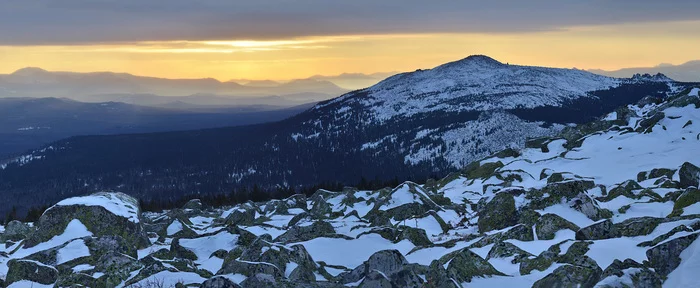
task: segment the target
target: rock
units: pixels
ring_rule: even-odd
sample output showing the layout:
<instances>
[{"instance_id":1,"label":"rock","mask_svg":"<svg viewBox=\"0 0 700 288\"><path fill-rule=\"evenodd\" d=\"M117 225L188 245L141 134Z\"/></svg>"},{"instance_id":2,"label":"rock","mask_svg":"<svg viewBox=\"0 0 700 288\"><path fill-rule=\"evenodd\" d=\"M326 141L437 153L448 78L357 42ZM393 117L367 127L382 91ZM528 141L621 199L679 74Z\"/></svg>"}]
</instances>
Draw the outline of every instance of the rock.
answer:
<instances>
[{"instance_id":1,"label":"rock","mask_svg":"<svg viewBox=\"0 0 700 288\"><path fill-rule=\"evenodd\" d=\"M544 271L551 266L554 261L557 254L550 251L544 251L534 258L526 258L521 260L519 268L520 275L525 275L530 274L533 270Z\"/></svg>"},{"instance_id":2,"label":"rock","mask_svg":"<svg viewBox=\"0 0 700 288\"><path fill-rule=\"evenodd\" d=\"M601 268L595 269L571 265L565 265L557 268L550 274L539 280L533 284L532 288L558 288L571 287L590 288L595 286L600 279L602 272Z\"/></svg>"},{"instance_id":3,"label":"rock","mask_svg":"<svg viewBox=\"0 0 700 288\"><path fill-rule=\"evenodd\" d=\"M685 192L684 192L675 200L674 205L673 211L670 216L680 216L683 212L683 208L687 207L696 203L700 202L700 189L692 188L687 188Z\"/></svg>"},{"instance_id":4,"label":"rock","mask_svg":"<svg viewBox=\"0 0 700 288\"><path fill-rule=\"evenodd\" d=\"M636 199L637 197L633 192L633 190L638 190L643 188L636 182L632 180L628 180L618 185L609 191L607 196L605 197L604 201L609 201L619 196L625 196L632 199Z\"/></svg>"},{"instance_id":5,"label":"rock","mask_svg":"<svg viewBox=\"0 0 700 288\"><path fill-rule=\"evenodd\" d=\"M550 240L554 239L556 232L565 229L569 229L573 231L578 231L580 228L576 225L555 214L550 214L548 213L540 217L536 223L536 229L535 229L538 239L543 240Z\"/></svg>"},{"instance_id":6,"label":"rock","mask_svg":"<svg viewBox=\"0 0 700 288\"><path fill-rule=\"evenodd\" d=\"M401 234L397 242L403 240L408 240L416 246L428 246L432 244L432 243L427 236L425 230L418 228L404 226L400 228L402 229Z\"/></svg>"},{"instance_id":7,"label":"rock","mask_svg":"<svg viewBox=\"0 0 700 288\"><path fill-rule=\"evenodd\" d=\"M395 273L391 277L391 281L392 287L418 288L423 287L424 282L422 278L412 269L406 266L405 268Z\"/></svg>"},{"instance_id":8,"label":"rock","mask_svg":"<svg viewBox=\"0 0 700 288\"><path fill-rule=\"evenodd\" d=\"M509 242L498 242L492 247L487 256L486 260L493 258L505 258L513 256L516 256L516 259L532 256L533 255L519 248L513 244Z\"/></svg>"},{"instance_id":9,"label":"rock","mask_svg":"<svg viewBox=\"0 0 700 288\"><path fill-rule=\"evenodd\" d=\"M329 235L335 235L335 230L331 224L327 222L323 221L317 221L312 224L307 226L293 226L289 228L286 232L279 236L275 239L277 242L288 243L305 241L324 236Z\"/></svg>"},{"instance_id":10,"label":"rock","mask_svg":"<svg viewBox=\"0 0 700 288\"><path fill-rule=\"evenodd\" d=\"M658 225L663 222L663 218L647 217L640 217L628 219L622 222L613 225L613 229L617 232L616 237L624 236L627 237L633 237L637 236L648 235L655 230Z\"/></svg>"},{"instance_id":11,"label":"rock","mask_svg":"<svg viewBox=\"0 0 700 288\"><path fill-rule=\"evenodd\" d=\"M379 271L388 277L389 277L394 273L402 269L408 263L404 256L398 250L383 250L375 253L365 262L349 272L342 273L337 277L341 279L341 283L351 283L356 282L367 276L371 272L375 270Z\"/></svg>"},{"instance_id":12,"label":"rock","mask_svg":"<svg viewBox=\"0 0 700 288\"><path fill-rule=\"evenodd\" d=\"M200 210L203 208L203 204L202 204L200 199L193 199L189 201L181 208L185 209Z\"/></svg>"},{"instance_id":13,"label":"rock","mask_svg":"<svg viewBox=\"0 0 700 288\"><path fill-rule=\"evenodd\" d=\"M55 287L97 287L96 279L86 274L80 273L71 273L71 274L60 276L56 283Z\"/></svg>"},{"instance_id":14,"label":"rock","mask_svg":"<svg viewBox=\"0 0 700 288\"><path fill-rule=\"evenodd\" d=\"M123 281L128 279L131 272L139 269L142 265L136 259L120 253L112 252L101 256L96 262L95 271L106 274L98 279L98 283L102 283L107 287L115 287Z\"/></svg>"},{"instance_id":15,"label":"rock","mask_svg":"<svg viewBox=\"0 0 700 288\"><path fill-rule=\"evenodd\" d=\"M665 277L680 265L681 260L679 256L683 251L697 239L699 234L695 233L687 236L681 237L665 242L647 250L646 255L650 262L650 266L654 268L657 273L663 277Z\"/></svg>"},{"instance_id":16,"label":"rock","mask_svg":"<svg viewBox=\"0 0 700 288\"><path fill-rule=\"evenodd\" d=\"M174 256L178 258L186 259L191 260L197 260L197 257L195 253L186 248L182 247L179 243L180 238L174 238L171 243L170 249L170 253Z\"/></svg>"},{"instance_id":17,"label":"rock","mask_svg":"<svg viewBox=\"0 0 700 288\"><path fill-rule=\"evenodd\" d=\"M606 218L612 218L612 212L606 209L601 209L590 196L583 192L578 194L575 198L571 199L570 203L570 207L582 213L592 220L597 221Z\"/></svg>"},{"instance_id":18,"label":"rock","mask_svg":"<svg viewBox=\"0 0 700 288\"><path fill-rule=\"evenodd\" d=\"M25 241L25 247L32 247L42 242L46 242L55 236L62 234L71 221L78 220L96 237L113 235L122 237L130 245L139 249L147 247L150 242L140 222L140 209L138 205L138 201L134 198L122 193L97 193L89 196L70 198L64 200L46 210L36 224L37 230Z\"/></svg>"},{"instance_id":19,"label":"rock","mask_svg":"<svg viewBox=\"0 0 700 288\"><path fill-rule=\"evenodd\" d=\"M16 220L12 220L5 227L4 237L3 237L6 242L8 240L13 241L19 241L28 237L34 230L33 228L26 224Z\"/></svg>"},{"instance_id":20,"label":"rock","mask_svg":"<svg viewBox=\"0 0 700 288\"><path fill-rule=\"evenodd\" d=\"M494 197L479 213L479 217L478 222L479 232L483 233L488 231L502 229L516 224L518 220L517 213L513 196L507 193L497 193Z\"/></svg>"},{"instance_id":21,"label":"rock","mask_svg":"<svg viewBox=\"0 0 700 288\"><path fill-rule=\"evenodd\" d=\"M589 190L595 187L595 183L593 181L579 180L571 180L562 182L550 183L546 186L540 189L532 189L527 192L526 198L530 200L529 208L535 210L544 209L552 205L570 201L578 196L582 193L585 195L585 191Z\"/></svg>"},{"instance_id":22,"label":"rock","mask_svg":"<svg viewBox=\"0 0 700 288\"><path fill-rule=\"evenodd\" d=\"M235 209L232 213L227 216L225 220L225 224L229 226L233 226L240 225L249 226L254 225L255 219L255 210L249 209L246 210L242 209Z\"/></svg>"},{"instance_id":23,"label":"rock","mask_svg":"<svg viewBox=\"0 0 700 288\"><path fill-rule=\"evenodd\" d=\"M247 288L260 288L277 287L275 279L272 275L260 273L257 273L247 278L241 282L241 286Z\"/></svg>"},{"instance_id":24,"label":"rock","mask_svg":"<svg viewBox=\"0 0 700 288\"><path fill-rule=\"evenodd\" d=\"M631 259L627 259L623 262L617 259L605 269L597 286L604 288L623 287L628 286L629 282L621 280L625 277L632 280L633 287L640 288L662 288L662 282L658 274L641 264Z\"/></svg>"},{"instance_id":25,"label":"rock","mask_svg":"<svg viewBox=\"0 0 700 288\"><path fill-rule=\"evenodd\" d=\"M679 170L680 186L682 188L687 188L692 186L695 187L700 187L700 168L688 162L684 162Z\"/></svg>"},{"instance_id":26,"label":"rock","mask_svg":"<svg viewBox=\"0 0 700 288\"><path fill-rule=\"evenodd\" d=\"M582 228L576 232L576 240L595 240L608 239L617 237L618 233L616 228L610 219L608 219L598 222L586 227Z\"/></svg>"},{"instance_id":27,"label":"rock","mask_svg":"<svg viewBox=\"0 0 700 288\"><path fill-rule=\"evenodd\" d=\"M426 287L435 288L459 288L451 278L447 274L447 272L439 260L433 260L426 275L427 284Z\"/></svg>"},{"instance_id":28,"label":"rock","mask_svg":"<svg viewBox=\"0 0 700 288\"><path fill-rule=\"evenodd\" d=\"M366 275L358 287L363 288L391 288L393 287L390 280L382 273L378 271L372 270Z\"/></svg>"},{"instance_id":29,"label":"rock","mask_svg":"<svg viewBox=\"0 0 700 288\"><path fill-rule=\"evenodd\" d=\"M449 254L440 259L440 261L446 263L450 261L446 269L448 276L458 281L458 283L467 282L471 282L471 278L478 277L491 276L496 275L503 276L504 274L496 270L490 263L483 259L473 252L468 249L463 249L459 252Z\"/></svg>"},{"instance_id":30,"label":"rock","mask_svg":"<svg viewBox=\"0 0 700 288\"><path fill-rule=\"evenodd\" d=\"M240 288L241 286L226 278L221 276L216 276L214 277L209 279L202 283L203 284L199 287L202 288Z\"/></svg>"},{"instance_id":31,"label":"rock","mask_svg":"<svg viewBox=\"0 0 700 288\"><path fill-rule=\"evenodd\" d=\"M57 269L51 266L45 265L37 261L17 259L12 259L7 263L8 267L7 275L5 280L7 285L23 280L27 280L46 285L54 284L57 280L59 274Z\"/></svg>"},{"instance_id":32,"label":"rock","mask_svg":"<svg viewBox=\"0 0 700 288\"><path fill-rule=\"evenodd\" d=\"M649 133L652 132L654 126L661 120L665 118L665 114L662 112L655 112L651 117L647 117L643 119L639 122L638 127L634 130L637 132Z\"/></svg>"}]
</instances>

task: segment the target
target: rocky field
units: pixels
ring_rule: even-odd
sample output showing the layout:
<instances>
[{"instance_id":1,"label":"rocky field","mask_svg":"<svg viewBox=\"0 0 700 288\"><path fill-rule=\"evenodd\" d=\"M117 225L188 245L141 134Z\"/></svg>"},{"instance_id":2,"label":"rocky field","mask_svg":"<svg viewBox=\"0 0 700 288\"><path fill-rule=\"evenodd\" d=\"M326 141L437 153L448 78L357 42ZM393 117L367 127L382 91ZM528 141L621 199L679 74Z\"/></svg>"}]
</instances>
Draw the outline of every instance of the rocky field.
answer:
<instances>
[{"instance_id":1,"label":"rocky field","mask_svg":"<svg viewBox=\"0 0 700 288\"><path fill-rule=\"evenodd\" d=\"M342 191L318 191L310 197L302 195L261 203L246 203L231 207L205 207L196 199L179 209L155 213L140 211L137 200L123 193L107 192L66 199L49 208L36 223L10 222L0 230L0 286L11 287L442 287L698 287L696 275L700 268L700 167L700 89L694 88L661 102L646 97L639 104L623 107L593 123L565 128L559 137L529 140L524 150L504 150L445 178L420 184L410 182L377 191L359 191L350 187Z\"/></svg>"}]
</instances>

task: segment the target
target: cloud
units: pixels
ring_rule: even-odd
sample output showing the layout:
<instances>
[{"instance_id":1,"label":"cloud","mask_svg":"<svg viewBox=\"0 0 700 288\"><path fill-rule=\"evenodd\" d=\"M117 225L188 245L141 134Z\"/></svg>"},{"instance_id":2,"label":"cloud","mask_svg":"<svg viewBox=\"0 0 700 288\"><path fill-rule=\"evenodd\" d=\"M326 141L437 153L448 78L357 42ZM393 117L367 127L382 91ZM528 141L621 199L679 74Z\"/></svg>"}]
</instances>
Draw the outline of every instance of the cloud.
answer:
<instances>
[{"instance_id":1,"label":"cloud","mask_svg":"<svg viewBox=\"0 0 700 288\"><path fill-rule=\"evenodd\" d=\"M610 1L602 0L578 1L571 0L493 1L358 0L348 1L314 0L153 0L149 1L137 0L5 0L0 2L0 45L71 44L103 42L166 41L180 40L275 39L315 36L364 34L421 33L496 33L553 30L577 26L644 22L700 20L700 1L690 0L665 1L631 0Z\"/></svg>"}]
</instances>

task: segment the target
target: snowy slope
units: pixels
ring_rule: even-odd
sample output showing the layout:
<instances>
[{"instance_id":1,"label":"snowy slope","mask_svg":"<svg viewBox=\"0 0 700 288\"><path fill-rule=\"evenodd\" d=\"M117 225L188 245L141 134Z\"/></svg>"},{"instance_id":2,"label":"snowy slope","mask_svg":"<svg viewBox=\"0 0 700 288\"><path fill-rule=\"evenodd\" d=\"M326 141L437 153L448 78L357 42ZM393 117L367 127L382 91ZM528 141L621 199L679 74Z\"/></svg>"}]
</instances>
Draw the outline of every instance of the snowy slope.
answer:
<instances>
[{"instance_id":1,"label":"snowy slope","mask_svg":"<svg viewBox=\"0 0 700 288\"><path fill-rule=\"evenodd\" d=\"M243 287L283 287L309 285L303 287L378 287L424 287L425 283L456 287L694 287L700 239L700 157L700 99L695 88L661 103L645 103L619 108L615 115L564 132L561 137L552 137L519 149L484 158L441 180L432 180L422 185L407 181L393 189L370 191L350 189L340 192L321 190L308 197L303 195L261 203L244 203L234 207L204 208L188 203L183 209L141 215L141 224L149 234L151 245L140 249L122 276L120 286L160 283L198 285L208 279L238 283ZM85 244L93 237L77 219L63 233L34 247L24 248L20 242L9 242L0 252L0 274L18 275L17 268L7 269L11 259L36 259L40 250L60 247L55 262L35 263L36 269L71 268L99 281L107 276L91 263L79 263L71 260L96 252L86 250ZM13 287L31 282L47 284L69 277L59 273L58 279L11 278ZM61 202L83 205L91 198L75 198Z\"/></svg>"}]
</instances>

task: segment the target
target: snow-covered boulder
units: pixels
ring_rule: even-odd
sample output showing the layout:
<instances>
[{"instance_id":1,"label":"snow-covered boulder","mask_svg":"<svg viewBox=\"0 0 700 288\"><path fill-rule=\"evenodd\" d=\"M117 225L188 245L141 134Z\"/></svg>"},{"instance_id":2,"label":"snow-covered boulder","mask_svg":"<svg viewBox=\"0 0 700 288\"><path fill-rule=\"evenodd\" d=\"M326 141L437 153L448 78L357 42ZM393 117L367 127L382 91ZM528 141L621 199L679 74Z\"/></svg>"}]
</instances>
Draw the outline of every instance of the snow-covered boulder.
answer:
<instances>
[{"instance_id":1,"label":"snow-covered boulder","mask_svg":"<svg viewBox=\"0 0 700 288\"><path fill-rule=\"evenodd\" d=\"M5 227L4 233L0 234L2 240L18 241L27 237L35 230L27 224L21 222L16 220L12 220Z\"/></svg>"},{"instance_id":2,"label":"snow-covered boulder","mask_svg":"<svg viewBox=\"0 0 700 288\"><path fill-rule=\"evenodd\" d=\"M25 241L25 247L32 247L49 240L56 235L62 234L69 223L74 220L78 220L93 236L120 236L131 245L137 248L142 248L148 245L149 241L140 221L140 209L137 199L122 193L112 193L102 192L88 196L69 198L59 202L45 211L36 224L36 231Z\"/></svg>"},{"instance_id":3,"label":"snow-covered boulder","mask_svg":"<svg viewBox=\"0 0 700 288\"><path fill-rule=\"evenodd\" d=\"M52 266L46 265L37 261L17 259L13 259L8 262L9 269L6 278L6 285L25 280L41 284L48 285L55 283L58 277L58 270Z\"/></svg>"},{"instance_id":4,"label":"snow-covered boulder","mask_svg":"<svg viewBox=\"0 0 700 288\"><path fill-rule=\"evenodd\" d=\"M479 231L482 232L489 232L487 231L502 229L516 224L518 219L514 199L512 195L505 193L499 193L489 202L485 206L480 212L478 222Z\"/></svg>"},{"instance_id":5,"label":"snow-covered boulder","mask_svg":"<svg viewBox=\"0 0 700 288\"><path fill-rule=\"evenodd\" d=\"M221 276L217 276L209 279L203 283L200 287L201 288L240 288L241 286L232 281L227 278Z\"/></svg>"}]
</instances>

